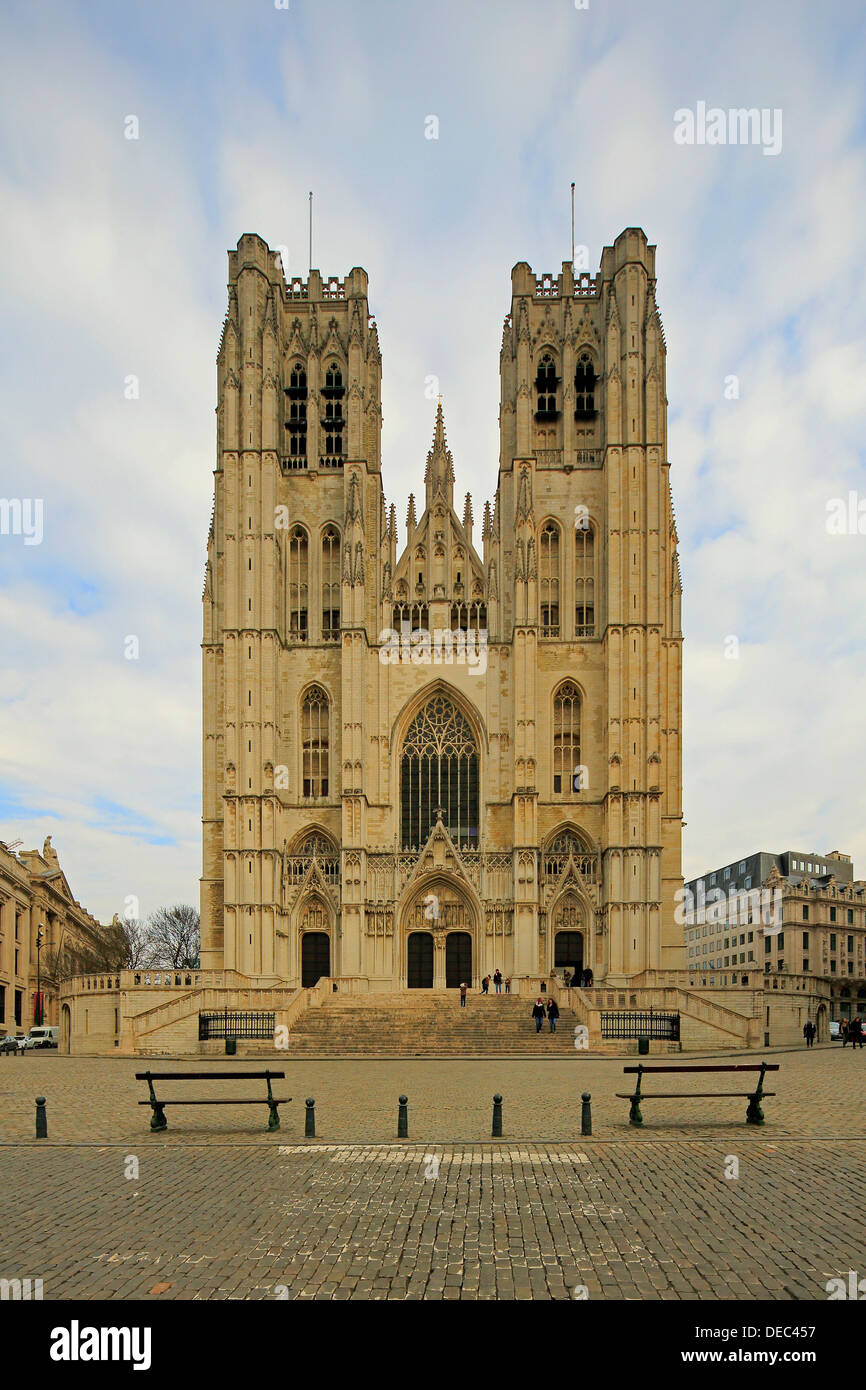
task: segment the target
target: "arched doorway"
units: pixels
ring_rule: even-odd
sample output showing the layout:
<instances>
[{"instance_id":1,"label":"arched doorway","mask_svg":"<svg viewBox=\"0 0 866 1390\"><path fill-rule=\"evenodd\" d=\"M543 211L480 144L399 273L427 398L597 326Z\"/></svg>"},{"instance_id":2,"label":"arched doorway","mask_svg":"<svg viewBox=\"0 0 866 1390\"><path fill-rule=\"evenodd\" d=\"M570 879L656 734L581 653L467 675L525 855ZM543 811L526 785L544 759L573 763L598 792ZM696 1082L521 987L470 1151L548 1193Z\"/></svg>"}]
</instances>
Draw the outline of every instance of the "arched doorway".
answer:
<instances>
[{"instance_id":1,"label":"arched doorway","mask_svg":"<svg viewBox=\"0 0 866 1390\"><path fill-rule=\"evenodd\" d=\"M555 933L555 948L554 965L556 969L570 969L573 979L576 975L578 981L583 968L584 952L582 932L573 930L560 930Z\"/></svg>"},{"instance_id":2,"label":"arched doorway","mask_svg":"<svg viewBox=\"0 0 866 1390\"><path fill-rule=\"evenodd\" d=\"M432 989L434 973L434 945L432 933L419 931L409 933L407 945L407 988L423 988Z\"/></svg>"},{"instance_id":3,"label":"arched doorway","mask_svg":"<svg viewBox=\"0 0 866 1390\"><path fill-rule=\"evenodd\" d=\"M64 1004L61 1009L61 1044L60 1051L65 1054L69 1055L71 1043L71 1014L69 1005Z\"/></svg>"},{"instance_id":4,"label":"arched doorway","mask_svg":"<svg viewBox=\"0 0 866 1390\"><path fill-rule=\"evenodd\" d=\"M315 986L320 978L330 976L330 940L327 932L307 931L302 935L302 962L301 981L302 987L307 988Z\"/></svg>"},{"instance_id":5,"label":"arched doorway","mask_svg":"<svg viewBox=\"0 0 866 1390\"><path fill-rule=\"evenodd\" d=\"M815 1022L817 1031L816 1038L817 1042L821 1043L829 1041L829 1031L827 1017L827 1010L825 1004L821 1002L816 1009Z\"/></svg>"},{"instance_id":6,"label":"arched doorway","mask_svg":"<svg viewBox=\"0 0 866 1390\"><path fill-rule=\"evenodd\" d=\"M446 988L458 988L462 982L472 983L472 939L469 932L448 932L446 939Z\"/></svg>"}]
</instances>

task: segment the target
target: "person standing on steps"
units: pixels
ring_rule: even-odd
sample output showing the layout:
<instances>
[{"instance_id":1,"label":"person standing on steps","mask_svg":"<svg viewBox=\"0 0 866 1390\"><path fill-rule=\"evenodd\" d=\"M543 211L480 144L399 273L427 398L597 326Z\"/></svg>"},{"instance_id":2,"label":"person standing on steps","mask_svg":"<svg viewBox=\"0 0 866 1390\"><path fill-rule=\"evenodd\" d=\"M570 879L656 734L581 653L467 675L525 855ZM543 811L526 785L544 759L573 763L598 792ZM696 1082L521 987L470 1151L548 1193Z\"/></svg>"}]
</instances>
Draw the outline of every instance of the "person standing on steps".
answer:
<instances>
[{"instance_id":1,"label":"person standing on steps","mask_svg":"<svg viewBox=\"0 0 866 1390\"><path fill-rule=\"evenodd\" d=\"M511 989L511 978L507 977L505 981L505 993L510 995Z\"/></svg>"},{"instance_id":2,"label":"person standing on steps","mask_svg":"<svg viewBox=\"0 0 866 1390\"><path fill-rule=\"evenodd\" d=\"M462 1008L466 1008L467 988L467 984L463 981L460 985L460 1004Z\"/></svg>"},{"instance_id":3,"label":"person standing on steps","mask_svg":"<svg viewBox=\"0 0 866 1390\"><path fill-rule=\"evenodd\" d=\"M483 994L487 995L489 991L489 982L490 978L489 976L485 976L482 981L482 990Z\"/></svg>"},{"instance_id":4,"label":"person standing on steps","mask_svg":"<svg viewBox=\"0 0 866 1390\"><path fill-rule=\"evenodd\" d=\"M556 1030L556 1022L559 1015L559 1011L557 1003L553 997L549 997L547 1001L547 1014L549 1022L549 1031L553 1034Z\"/></svg>"},{"instance_id":5,"label":"person standing on steps","mask_svg":"<svg viewBox=\"0 0 866 1390\"><path fill-rule=\"evenodd\" d=\"M503 978L498 967L497 967L493 977L496 993L498 994L502 992L502 980Z\"/></svg>"},{"instance_id":6,"label":"person standing on steps","mask_svg":"<svg viewBox=\"0 0 866 1390\"><path fill-rule=\"evenodd\" d=\"M539 997L531 1012L536 1024L536 1032L540 1034L545 1015L545 1010L542 997Z\"/></svg>"}]
</instances>

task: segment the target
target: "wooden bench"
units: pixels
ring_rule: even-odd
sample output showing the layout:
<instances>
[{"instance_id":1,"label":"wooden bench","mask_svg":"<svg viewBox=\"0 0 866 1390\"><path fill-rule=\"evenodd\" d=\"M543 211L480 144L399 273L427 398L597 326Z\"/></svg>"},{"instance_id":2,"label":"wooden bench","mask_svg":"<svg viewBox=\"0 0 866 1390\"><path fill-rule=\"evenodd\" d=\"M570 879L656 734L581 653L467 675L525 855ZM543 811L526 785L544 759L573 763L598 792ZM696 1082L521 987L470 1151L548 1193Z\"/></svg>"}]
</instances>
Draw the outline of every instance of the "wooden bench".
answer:
<instances>
[{"instance_id":1,"label":"wooden bench","mask_svg":"<svg viewBox=\"0 0 866 1390\"><path fill-rule=\"evenodd\" d=\"M618 1098L629 1099L631 1103L629 1121L631 1125L639 1126L644 1123L640 1107L642 1101L649 1098L687 1099L696 1098L719 1098L729 1096L749 1098L745 1122L763 1126L764 1118L761 1102L765 1096L775 1096L775 1092L764 1092L763 1087L765 1072L779 1069L779 1064L760 1064L652 1066L639 1065L624 1068L624 1074L638 1074L635 1090L632 1094L616 1093ZM692 1093L686 1092L641 1094L641 1083L645 1073L667 1073L674 1074L695 1072L760 1072L757 1087L753 1092L714 1092Z\"/></svg>"},{"instance_id":2,"label":"wooden bench","mask_svg":"<svg viewBox=\"0 0 866 1390\"><path fill-rule=\"evenodd\" d=\"M268 1130L273 1131L280 1129L278 1106L290 1102L292 1098L275 1098L272 1092L271 1079L284 1079L285 1072L266 1070L257 1072L245 1072L233 1071L224 1073L211 1071L156 1073L149 1071L135 1074L135 1079L147 1081L150 1094L149 1099L139 1101L138 1105L150 1105L153 1111L150 1126L153 1131L163 1131L168 1127L164 1111L166 1105L233 1105L266 1103L269 1107ZM154 1081L180 1081L197 1080L203 1078L210 1080L266 1079L268 1095L250 1099L226 1098L201 1099L185 1098L174 1098L159 1100L154 1091Z\"/></svg>"}]
</instances>

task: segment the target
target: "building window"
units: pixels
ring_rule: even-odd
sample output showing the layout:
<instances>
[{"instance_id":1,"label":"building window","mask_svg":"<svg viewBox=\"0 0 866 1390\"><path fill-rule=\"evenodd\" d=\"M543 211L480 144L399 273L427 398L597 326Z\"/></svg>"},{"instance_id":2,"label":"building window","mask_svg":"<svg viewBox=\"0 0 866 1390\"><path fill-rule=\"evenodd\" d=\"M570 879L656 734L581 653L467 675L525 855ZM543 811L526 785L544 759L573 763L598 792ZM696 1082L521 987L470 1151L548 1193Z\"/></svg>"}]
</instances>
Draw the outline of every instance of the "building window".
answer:
<instances>
[{"instance_id":1,"label":"building window","mask_svg":"<svg viewBox=\"0 0 866 1390\"><path fill-rule=\"evenodd\" d=\"M803 961L803 968L804 973L809 971L809 962L808 958L804 958Z\"/></svg>"},{"instance_id":2,"label":"building window","mask_svg":"<svg viewBox=\"0 0 866 1390\"><path fill-rule=\"evenodd\" d=\"M848 909L847 914L847 920L849 925L852 925L854 921L854 915L852 909Z\"/></svg>"},{"instance_id":3,"label":"building window","mask_svg":"<svg viewBox=\"0 0 866 1390\"><path fill-rule=\"evenodd\" d=\"M829 919L831 923L836 923L836 908L832 905L829 910Z\"/></svg>"},{"instance_id":4,"label":"building window","mask_svg":"<svg viewBox=\"0 0 866 1390\"><path fill-rule=\"evenodd\" d=\"M320 686L313 686L304 697L301 720L302 742L302 775L303 797L310 799L327 797L329 788L329 701L325 692Z\"/></svg>"},{"instance_id":5,"label":"building window","mask_svg":"<svg viewBox=\"0 0 866 1390\"><path fill-rule=\"evenodd\" d=\"M802 946L804 950L809 950L809 934L806 930L802 934Z\"/></svg>"},{"instance_id":6,"label":"building window","mask_svg":"<svg viewBox=\"0 0 866 1390\"><path fill-rule=\"evenodd\" d=\"M559 604L559 530L555 523L549 521L543 528L540 538L539 590L540 600L541 637L560 637Z\"/></svg>"},{"instance_id":7,"label":"building window","mask_svg":"<svg viewBox=\"0 0 866 1390\"><path fill-rule=\"evenodd\" d=\"M579 356L575 376L575 420L589 420L594 418L597 412L595 405L595 390L597 379L590 354L584 350Z\"/></svg>"},{"instance_id":8,"label":"building window","mask_svg":"<svg viewBox=\"0 0 866 1390\"><path fill-rule=\"evenodd\" d=\"M323 534L322 541L322 637L324 642L334 642L339 639L340 625L340 537L335 527L329 525Z\"/></svg>"},{"instance_id":9,"label":"building window","mask_svg":"<svg viewBox=\"0 0 866 1390\"><path fill-rule=\"evenodd\" d=\"M306 532L299 525L292 529L289 539L288 580L289 598L289 638L296 642L306 642L308 630L308 544Z\"/></svg>"},{"instance_id":10,"label":"building window","mask_svg":"<svg viewBox=\"0 0 866 1390\"><path fill-rule=\"evenodd\" d=\"M393 628L401 635L421 630L429 632L429 610L426 604L411 604L407 602L399 602L394 605L393 612Z\"/></svg>"},{"instance_id":11,"label":"building window","mask_svg":"<svg viewBox=\"0 0 866 1390\"><path fill-rule=\"evenodd\" d=\"M322 422L324 445L324 455L321 459L322 467L337 467L342 466L344 455L344 431L346 422L343 413L343 406L345 394L341 369L336 362L331 362L326 369L325 380L321 393L325 403L325 411Z\"/></svg>"},{"instance_id":12,"label":"building window","mask_svg":"<svg viewBox=\"0 0 866 1390\"><path fill-rule=\"evenodd\" d=\"M536 420L540 422L549 422L554 421L558 418L557 399L557 392L558 380L554 360L550 354L546 352L539 362L536 380L537 401Z\"/></svg>"},{"instance_id":13,"label":"building window","mask_svg":"<svg viewBox=\"0 0 866 1390\"><path fill-rule=\"evenodd\" d=\"M808 922L809 918L809 909L808 905L804 905L802 912L803 920Z\"/></svg>"},{"instance_id":14,"label":"building window","mask_svg":"<svg viewBox=\"0 0 866 1390\"><path fill-rule=\"evenodd\" d=\"M456 844L477 849L479 818L479 753L468 719L442 694L433 696L415 716L406 735L401 756L401 844L406 849L418 849L425 843L441 812L449 834Z\"/></svg>"},{"instance_id":15,"label":"building window","mask_svg":"<svg viewBox=\"0 0 866 1390\"><path fill-rule=\"evenodd\" d=\"M580 740L581 696L576 685L570 681L562 685L556 693L553 704L553 793L569 799L582 789Z\"/></svg>"},{"instance_id":16,"label":"building window","mask_svg":"<svg viewBox=\"0 0 866 1390\"><path fill-rule=\"evenodd\" d=\"M295 363L291 369L288 388L286 392L288 404L288 418L285 422L288 440L288 467L294 469L307 468L307 375L302 363Z\"/></svg>"},{"instance_id":17,"label":"building window","mask_svg":"<svg viewBox=\"0 0 866 1390\"><path fill-rule=\"evenodd\" d=\"M575 532L575 638L590 637L595 634L595 538L593 526L587 522L586 527L576 526Z\"/></svg>"},{"instance_id":18,"label":"building window","mask_svg":"<svg viewBox=\"0 0 866 1390\"><path fill-rule=\"evenodd\" d=\"M487 623L486 606L483 602L475 601L471 603L456 603L451 605L450 619L452 632L487 632Z\"/></svg>"},{"instance_id":19,"label":"building window","mask_svg":"<svg viewBox=\"0 0 866 1390\"><path fill-rule=\"evenodd\" d=\"M830 946L830 950L835 951L837 947L837 938L835 933L831 933L829 938Z\"/></svg>"}]
</instances>

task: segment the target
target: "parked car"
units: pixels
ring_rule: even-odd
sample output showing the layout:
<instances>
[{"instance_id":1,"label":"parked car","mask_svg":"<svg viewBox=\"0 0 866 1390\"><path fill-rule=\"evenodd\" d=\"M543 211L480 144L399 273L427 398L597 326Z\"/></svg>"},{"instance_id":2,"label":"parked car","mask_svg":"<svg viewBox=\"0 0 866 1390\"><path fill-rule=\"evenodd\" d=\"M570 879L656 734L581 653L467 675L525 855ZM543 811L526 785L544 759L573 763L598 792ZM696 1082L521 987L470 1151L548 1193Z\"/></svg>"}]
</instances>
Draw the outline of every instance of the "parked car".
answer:
<instances>
[{"instance_id":1,"label":"parked car","mask_svg":"<svg viewBox=\"0 0 866 1390\"><path fill-rule=\"evenodd\" d=\"M0 1052L7 1053L17 1052L20 1049L23 1042L23 1037L18 1037L12 1034L6 1034L0 1041Z\"/></svg>"},{"instance_id":2,"label":"parked car","mask_svg":"<svg viewBox=\"0 0 866 1390\"><path fill-rule=\"evenodd\" d=\"M41 1048L57 1048L59 1044L59 1027L55 1025L41 1025L32 1027L22 1043L22 1047L26 1050Z\"/></svg>"},{"instance_id":3,"label":"parked car","mask_svg":"<svg viewBox=\"0 0 866 1390\"><path fill-rule=\"evenodd\" d=\"M840 1027L840 1022L837 1020L831 1020L829 1024L829 1036L831 1041L839 1038L841 1034Z\"/></svg>"}]
</instances>

